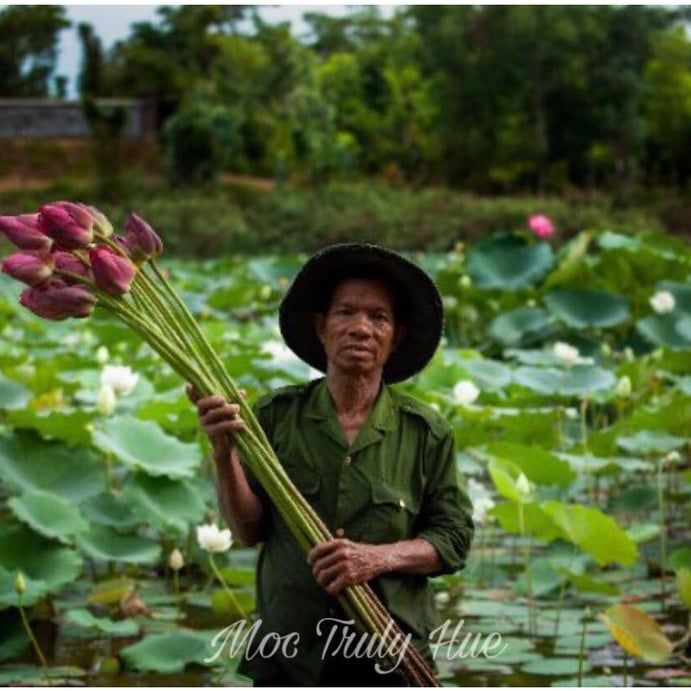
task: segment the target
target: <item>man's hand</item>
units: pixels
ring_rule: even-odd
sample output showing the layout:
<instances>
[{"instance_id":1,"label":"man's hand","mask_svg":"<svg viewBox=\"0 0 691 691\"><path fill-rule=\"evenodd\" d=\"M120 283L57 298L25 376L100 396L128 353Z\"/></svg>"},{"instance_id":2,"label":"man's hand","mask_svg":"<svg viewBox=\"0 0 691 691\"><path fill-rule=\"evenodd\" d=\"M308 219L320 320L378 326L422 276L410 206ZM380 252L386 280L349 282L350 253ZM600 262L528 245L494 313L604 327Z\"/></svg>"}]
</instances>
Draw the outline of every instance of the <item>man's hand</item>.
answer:
<instances>
[{"instance_id":1,"label":"man's hand","mask_svg":"<svg viewBox=\"0 0 691 691\"><path fill-rule=\"evenodd\" d=\"M378 545L356 542L346 539L338 538L321 543L313 548L308 555L308 562L312 569L313 574L319 585L332 595L336 595L347 586L361 584L391 570L391 545Z\"/></svg>"},{"instance_id":2,"label":"man's hand","mask_svg":"<svg viewBox=\"0 0 691 691\"><path fill-rule=\"evenodd\" d=\"M196 405L201 425L212 444L217 460L227 460L233 448L233 434L247 429L244 421L238 415L241 406L234 404L230 404L221 396L217 394L202 398L190 383L185 389L189 399Z\"/></svg>"}]
</instances>

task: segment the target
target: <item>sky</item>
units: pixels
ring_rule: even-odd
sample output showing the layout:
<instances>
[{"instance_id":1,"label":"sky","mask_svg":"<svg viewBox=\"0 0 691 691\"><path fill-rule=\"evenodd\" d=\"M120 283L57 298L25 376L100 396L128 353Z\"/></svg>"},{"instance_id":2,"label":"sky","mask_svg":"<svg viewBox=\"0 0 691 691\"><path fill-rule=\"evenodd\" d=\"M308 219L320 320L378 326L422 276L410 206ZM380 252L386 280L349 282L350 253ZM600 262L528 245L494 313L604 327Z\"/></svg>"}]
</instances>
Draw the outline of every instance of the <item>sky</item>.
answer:
<instances>
[{"instance_id":1,"label":"sky","mask_svg":"<svg viewBox=\"0 0 691 691\"><path fill-rule=\"evenodd\" d=\"M112 46L114 42L129 35L131 23L143 21L156 21L156 5L65 5L67 18L73 23L73 27L62 32L60 38L60 51L56 74L62 74L68 77L68 96L72 98L76 96L76 78L81 57L76 26L82 22L91 23L106 49ZM336 16L346 14L351 6L341 5L267 5L260 8L259 13L265 21L291 21L293 33L298 35L306 30L306 25L301 19L303 12L316 11ZM389 5L380 7L381 13L385 16L391 16L396 6Z\"/></svg>"}]
</instances>

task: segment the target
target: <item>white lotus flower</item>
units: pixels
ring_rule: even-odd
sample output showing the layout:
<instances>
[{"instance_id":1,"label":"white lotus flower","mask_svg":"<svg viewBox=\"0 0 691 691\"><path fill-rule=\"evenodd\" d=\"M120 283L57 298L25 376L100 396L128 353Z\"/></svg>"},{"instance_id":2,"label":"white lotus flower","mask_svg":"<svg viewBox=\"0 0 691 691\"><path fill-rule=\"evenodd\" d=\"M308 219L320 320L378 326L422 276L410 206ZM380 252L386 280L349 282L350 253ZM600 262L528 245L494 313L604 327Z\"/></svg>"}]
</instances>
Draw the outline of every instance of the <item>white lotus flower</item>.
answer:
<instances>
[{"instance_id":1,"label":"white lotus flower","mask_svg":"<svg viewBox=\"0 0 691 691\"><path fill-rule=\"evenodd\" d=\"M299 361L299 358L283 343L277 340L272 339L262 344L261 348L261 352L271 355L272 359L277 362L284 362Z\"/></svg>"},{"instance_id":2,"label":"white lotus flower","mask_svg":"<svg viewBox=\"0 0 691 691\"><path fill-rule=\"evenodd\" d=\"M565 414L567 418L571 419L575 419L579 418L579 414L577 409L572 407L569 407L565 409Z\"/></svg>"},{"instance_id":3,"label":"white lotus flower","mask_svg":"<svg viewBox=\"0 0 691 691\"><path fill-rule=\"evenodd\" d=\"M116 395L121 396L128 395L134 388L138 380L139 375L133 372L130 366L106 365L101 373L100 380L102 385L107 385L111 387Z\"/></svg>"},{"instance_id":4,"label":"white lotus flower","mask_svg":"<svg viewBox=\"0 0 691 691\"><path fill-rule=\"evenodd\" d=\"M231 531L228 529L220 530L216 524L204 524L197 527L196 532L198 544L203 549L210 552L226 552L231 546L232 542Z\"/></svg>"},{"instance_id":5,"label":"white lotus flower","mask_svg":"<svg viewBox=\"0 0 691 691\"><path fill-rule=\"evenodd\" d=\"M107 346L101 345L96 352L95 358L98 364L104 365L109 359L110 355Z\"/></svg>"},{"instance_id":6,"label":"white lotus flower","mask_svg":"<svg viewBox=\"0 0 691 691\"><path fill-rule=\"evenodd\" d=\"M561 342L556 342L553 347L553 353L556 359L560 361L565 366L569 367L581 361L579 349L567 343Z\"/></svg>"},{"instance_id":7,"label":"white lotus flower","mask_svg":"<svg viewBox=\"0 0 691 691\"><path fill-rule=\"evenodd\" d=\"M184 559L182 554L178 548L174 548L171 552L168 559L168 565L172 570L177 571L183 568L184 564Z\"/></svg>"},{"instance_id":8,"label":"white lotus flower","mask_svg":"<svg viewBox=\"0 0 691 691\"><path fill-rule=\"evenodd\" d=\"M487 513L496 505L486 487L481 483L472 478L468 479L468 494L473 507L473 513L472 518L475 523L484 523L487 518Z\"/></svg>"},{"instance_id":9,"label":"white lotus flower","mask_svg":"<svg viewBox=\"0 0 691 691\"><path fill-rule=\"evenodd\" d=\"M521 472L519 476L516 481L516 487L519 493L524 497L530 497L532 494L532 486L530 482L525 474Z\"/></svg>"},{"instance_id":10,"label":"white lotus flower","mask_svg":"<svg viewBox=\"0 0 691 691\"><path fill-rule=\"evenodd\" d=\"M663 314L671 312L675 309L676 303L674 295L668 291L658 291L649 300L651 306L656 313Z\"/></svg>"},{"instance_id":11,"label":"white lotus flower","mask_svg":"<svg viewBox=\"0 0 691 691\"><path fill-rule=\"evenodd\" d=\"M116 394L111 386L107 384L102 385L97 398L96 407L99 412L104 415L110 415L115 410L117 402Z\"/></svg>"},{"instance_id":12,"label":"white lotus flower","mask_svg":"<svg viewBox=\"0 0 691 691\"><path fill-rule=\"evenodd\" d=\"M449 593L445 591L442 591L435 594L434 597L436 604L441 607L449 603L450 599Z\"/></svg>"},{"instance_id":13,"label":"white lotus flower","mask_svg":"<svg viewBox=\"0 0 691 691\"><path fill-rule=\"evenodd\" d=\"M615 388L615 392L618 397L625 398L631 395L632 391L632 385L630 377L627 375L623 375L618 381Z\"/></svg>"},{"instance_id":14,"label":"white lotus flower","mask_svg":"<svg viewBox=\"0 0 691 691\"><path fill-rule=\"evenodd\" d=\"M461 405L468 405L473 403L477 399L480 394L480 390L471 380L461 380L453 387L453 397L455 402Z\"/></svg>"}]
</instances>

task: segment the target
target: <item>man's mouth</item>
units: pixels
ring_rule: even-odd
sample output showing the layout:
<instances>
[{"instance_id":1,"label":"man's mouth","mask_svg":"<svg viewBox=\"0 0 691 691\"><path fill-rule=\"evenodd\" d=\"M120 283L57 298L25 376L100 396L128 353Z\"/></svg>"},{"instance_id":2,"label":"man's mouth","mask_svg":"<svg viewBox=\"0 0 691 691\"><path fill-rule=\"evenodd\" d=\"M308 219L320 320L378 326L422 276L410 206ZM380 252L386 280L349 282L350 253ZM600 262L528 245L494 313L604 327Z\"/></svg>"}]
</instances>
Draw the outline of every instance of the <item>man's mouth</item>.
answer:
<instances>
[{"instance_id":1,"label":"man's mouth","mask_svg":"<svg viewBox=\"0 0 691 691\"><path fill-rule=\"evenodd\" d=\"M365 346L354 344L352 344L345 347L345 350L353 352L362 353L369 353L372 351Z\"/></svg>"}]
</instances>

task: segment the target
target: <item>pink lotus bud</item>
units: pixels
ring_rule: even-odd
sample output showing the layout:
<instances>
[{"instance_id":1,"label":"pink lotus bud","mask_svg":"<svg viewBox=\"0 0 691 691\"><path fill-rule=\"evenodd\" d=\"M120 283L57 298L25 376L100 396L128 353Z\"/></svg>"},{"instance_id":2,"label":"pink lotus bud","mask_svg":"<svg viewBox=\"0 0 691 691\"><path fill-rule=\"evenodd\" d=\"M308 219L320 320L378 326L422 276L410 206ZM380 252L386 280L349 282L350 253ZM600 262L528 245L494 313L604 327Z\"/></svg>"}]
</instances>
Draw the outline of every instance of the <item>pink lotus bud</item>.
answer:
<instances>
[{"instance_id":1,"label":"pink lotus bud","mask_svg":"<svg viewBox=\"0 0 691 691\"><path fill-rule=\"evenodd\" d=\"M45 253L25 251L27 252L18 252L11 255L2 263L1 270L8 275L17 280L32 286L39 284L45 281L52 275L54 267L54 260L51 254Z\"/></svg>"},{"instance_id":2,"label":"pink lotus bud","mask_svg":"<svg viewBox=\"0 0 691 691\"><path fill-rule=\"evenodd\" d=\"M104 239L110 237L113 233L113 229L112 225L106 216L99 210L95 207L91 206L86 207L92 215L94 220L94 232L98 239Z\"/></svg>"},{"instance_id":3,"label":"pink lotus bud","mask_svg":"<svg viewBox=\"0 0 691 691\"><path fill-rule=\"evenodd\" d=\"M39 214L26 214L14 216L0 216L0 229L16 247L26 250L30 250L45 251L49 250L52 244L52 239L43 233L38 226L38 222Z\"/></svg>"},{"instance_id":4,"label":"pink lotus bud","mask_svg":"<svg viewBox=\"0 0 691 691\"><path fill-rule=\"evenodd\" d=\"M542 214L534 214L529 217L528 221L528 225L531 230L538 238L543 239L549 238L551 236L555 233L555 228L550 218Z\"/></svg>"},{"instance_id":5,"label":"pink lotus bud","mask_svg":"<svg viewBox=\"0 0 691 691\"><path fill-rule=\"evenodd\" d=\"M163 246L161 239L156 232L152 229L150 225L135 213L131 213L128 218L126 225L125 245L129 248L130 255L134 262L139 265L152 257L156 257L162 252Z\"/></svg>"},{"instance_id":6,"label":"pink lotus bud","mask_svg":"<svg viewBox=\"0 0 691 691\"><path fill-rule=\"evenodd\" d=\"M68 250L83 247L93 242L93 228L95 219L92 213L83 205L70 202L56 202L40 206L39 228L42 232L51 237L59 248Z\"/></svg>"},{"instance_id":7,"label":"pink lotus bud","mask_svg":"<svg viewBox=\"0 0 691 691\"><path fill-rule=\"evenodd\" d=\"M55 271L66 271L77 274L84 277L92 279L93 277L91 270L71 252L57 251L53 253L55 262ZM75 283L68 277L62 276L63 279L69 283Z\"/></svg>"},{"instance_id":8,"label":"pink lotus bud","mask_svg":"<svg viewBox=\"0 0 691 691\"><path fill-rule=\"evenodd\" d=\"M59 279L53 278L39 286L28 288L20 295L20 304L39 316L51 320L62 320L68 317L82 318L88 316L92 311L97 301L96 297L87 289L81 286L69 286Z\"/></svg>"},{"instance_id":9,"label":"pink lotus bud","mask_svg":"<svg viewBox=\"0 0 691 691\"><path fill-rule=\"evenodd\" d=\"M98 246L89 250L89 256L95 281L99 288L110 295L121 295L129 291L130 286L136 275L137 267L127 258L121 256L105 246Z\"/></svg>"}]
</instances>

